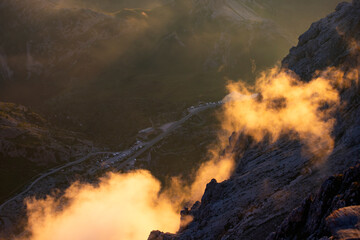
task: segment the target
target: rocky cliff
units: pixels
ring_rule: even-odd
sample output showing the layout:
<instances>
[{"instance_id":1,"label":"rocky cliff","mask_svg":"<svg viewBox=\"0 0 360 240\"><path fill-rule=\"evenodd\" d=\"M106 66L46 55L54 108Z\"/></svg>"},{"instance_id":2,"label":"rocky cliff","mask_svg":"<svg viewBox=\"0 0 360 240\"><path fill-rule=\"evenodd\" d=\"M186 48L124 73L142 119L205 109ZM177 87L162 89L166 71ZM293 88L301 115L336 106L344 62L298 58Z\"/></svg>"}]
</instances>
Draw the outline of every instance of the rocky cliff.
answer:
<instances>
[{"instance_id":1,"label":"rocky cliff","mask_svg":"<svg viewBox=\"0 0 360 240\"><path fill-rule=\"evenodd\" d=\"M307 32L300 36L298 46L291 49L289 54L283 61L283 68L292 70L296 73L305 81L309 81L311 77L317 74L317 70L324 70L331 66L339 68L346 72L355 67L357 70L350 85L340 90L342 106L337 113L337 122L333 132L335 143L334 149L325 162L319 165L313 164L316 159L301 153L301 143L284 136L274 143L264 141L255 144L249 137L242 135L236 139L229 139L236 142L235 152L237 156L237 167L232 177L224 182L218 183L214 180L209 183L201 200L189 209L182 210L182 215L192 215L194 219L188 226L175 235L153 232L148 239L264 239L280 225L279 230L268 238L273 239L301 239L308 237L315 239L324 236L338 236L342 234L351 234L355 231L343 233L343 229L357 224L358 214L358 208L343 208L350 205L358 205L357 188L359 175L358 167L349 170L342 176L333 177L327 180L314 200L309 199L308 195L315 192L330 175L341 173L358 162L360 154L360 92L358 82L360 27L360 1L355 0L351 3L342 3L337 6L336 11L325 18L313 24ZM296 210L281 224L288 214L296 207L300 205L303 199L307 199L300 208ZM334 226L329 229L325 226ZM331 211L342 208L336 212Z\"/></svg>"},{"instance_id":2,"label":"rocky cliff","mask_svg":"<svg viewBox=\"0 0 360 240\"><path fill-rule=\"evenodd\" d=\"M360 178L360 163L349 169L342 174L335 175L327 179L323 184L318 192L315 196L310 196L304 200L300 207L294 209L278 228L276 232L272 233L266 240L281 239L321 239L325 240L330 239L358 239L360 236L360 231L358 226L360 217L360 194L359 184Z\"/></svg>"}]
</instances>

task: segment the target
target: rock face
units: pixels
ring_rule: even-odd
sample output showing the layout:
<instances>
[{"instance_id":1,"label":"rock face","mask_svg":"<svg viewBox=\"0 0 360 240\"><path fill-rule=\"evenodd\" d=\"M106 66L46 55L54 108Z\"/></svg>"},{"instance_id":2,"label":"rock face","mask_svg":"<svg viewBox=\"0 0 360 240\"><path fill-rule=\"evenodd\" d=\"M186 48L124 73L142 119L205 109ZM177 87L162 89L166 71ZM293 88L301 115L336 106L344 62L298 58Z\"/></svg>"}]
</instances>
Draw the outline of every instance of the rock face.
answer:
<instances>
[{"instance_id":1,"label":"rock face","mask_svg":"<svg viewBox=\"0 0 360 240\"><path fill-rule=\"evenodd\" d=\"M290 215L285 219L276 232L272 233L266 240L285 239L326 239L333 237L336 239L358 239L360 235L359 223L360 219L360 187L359 183L360 179L360 164L347 170L344 174L342 174L331 177L324 182L316 196L305 199L301 206L292 211Z\"/></svg>"},{"instance_id":2,"label":"rock face","mask_svg":"<svg viewBox=\"0 0 360 240\"><path fill-rule=\"evenodd\" d=\"M331 232L334 237L338 239L356 239L360 238L359 222L360 210L360 206L353 206L349 207L342 208L334 212L326 218L326 223L327 227Z\"/></svg>"},{"instance_id":3,"label":"rock face","mask_svg":"<svg viewBox=\"0 0 360 240\"><path fill-rule=\"evenodd\" d=\"M344 207L358 204L358 180L360 176L359 166L349 170L342 176L331 177L323 184L319 193L313 200L307 196L317 190L328 176L340 173L357 163L360 158L360 93L359 86L354 83L349 88L341 91L341 100L344 104L337 114L337 122L333 133L335 140L335 148L324 164L319 167L313 167L312 162L316 160L301 154L301 144L284 136L274 143L269 143L265 140L259 143L254 143L245 136L239 136L235 150L238 164L235 172L229 180L219 183L214 180L208 184L200 203L196 203L190 210L182 213L191 214L195 218L188 226L177 234L172 236L172 239L220 239L224 240L237 239L264 239L279 226L286 216L291 213L277 232L271 235L269 239L301 239L308 237L315 239L324 236L339 236L343 234L358 234L355 230L344 232L345 225L357 225L355 218L357 209L341 209ZM283 61L283 67L294 71L307 82L319 70L323 70L330 66L340 67L344 71L359 65L360 15L360 1L356 0L351 3L341 3L331 15L313 24L309 30L300 37L298 46L291 49L290 53ZM169 235L163 238L158 234L156 239L168 239ZM296 207L300 205L304 198L306 199L300 207L291 212ZM331 213L339 208L338 212Z\"/></svg>"},{"instance_id":4,"label":"rock face","mask_svg":"<svg viewBox=\"0 0 360 240\"><path fill-rule=\"evenodd\" d=\"M359 25L360 27L359 0L354 0L352 4L344 2L338 5L335 12L317 22L313 23L308 31L299 37L298 46L291 49L289 54L282 62L283 66L292 70L305 80L309 80L314 72L317 70L323 70L330 66L337 66L345 61L347 61L348 66L353 59L352 53L358 46L351 46L351 42L358 41L360 38Z\"/></svg>"}]
</instances>

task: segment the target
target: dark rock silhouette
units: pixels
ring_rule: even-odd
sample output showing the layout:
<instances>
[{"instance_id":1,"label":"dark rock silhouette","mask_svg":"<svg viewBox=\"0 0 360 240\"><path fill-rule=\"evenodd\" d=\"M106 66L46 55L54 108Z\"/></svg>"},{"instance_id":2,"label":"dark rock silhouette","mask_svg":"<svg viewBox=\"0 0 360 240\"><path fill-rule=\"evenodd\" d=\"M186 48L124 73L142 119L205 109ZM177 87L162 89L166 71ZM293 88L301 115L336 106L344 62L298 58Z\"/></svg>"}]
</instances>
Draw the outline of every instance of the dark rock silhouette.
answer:
<instances>
[{"instance_id":1,"label":"dark rock silhouette","mask_svg":"<svg viewBox=\"0 0 360 240\"><path fill-rule=\"evenodd\" d=\"M311 196L304 200L301 206L292 211L290 215L285 219L276 232L272 233L267 239L269 240L280 239L315 239L335 237L335 239L358 239L360 236L360 231L358 227L360 216L360 187L359 183L360 179L360 163L354 167L352 167L343 174L332 176L325 181L318 192L315 197Z\"/></svg>"}]
</instances>

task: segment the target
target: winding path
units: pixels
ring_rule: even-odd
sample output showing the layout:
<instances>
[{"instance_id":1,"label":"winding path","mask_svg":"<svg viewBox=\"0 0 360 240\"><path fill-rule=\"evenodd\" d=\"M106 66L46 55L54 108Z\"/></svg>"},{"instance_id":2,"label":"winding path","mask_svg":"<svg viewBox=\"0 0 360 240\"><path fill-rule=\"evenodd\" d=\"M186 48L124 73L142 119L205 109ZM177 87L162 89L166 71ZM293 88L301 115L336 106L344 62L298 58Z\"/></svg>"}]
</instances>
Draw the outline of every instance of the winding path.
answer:
<instances>
[{"instance_id":1,"label":"winding path","mask_svg":"<svg viewBox=\"0 0 360 240\"><path fill-rule=\"evenodd\" d=\"M214 103L208 103L195 108L191 109L188 114L179 120L171 124L166 130L150 141L145 144L142 149L139 150L132 155L124 161L119 164L116 168L118 171L122 169L127 165L135 160L139 156L149 149L164 138L170 133L180 126L188 120L193 116L199 113L208 109L216 107L222 105L222 101ZM21 192L10 198L0 205L0 213L7 204L15 200L30 191L33 187L36 184L43 179L64 169L81 163L87 160L91 157L102 154L112 154L115 152L95 152L87 155L75 161L66 164L57 168L52 169L46 173L42 174L37 178L25 189ZM119 157L113 157L107 161L119 161Z\"/></svg>"},{"instance_id":2,"label":"winding path","mask_svg":"<svg viewBox=\"0 0 360 240\"><path fill-rule=\"evenodd\" d=\"M164 138L170 133L180 126L188 120L193 116L205 110L216 107L222 105L222 101L221 103L217 102L218 103L209 104L192 109L186 116L179 120L175 122L170 126L162 133L149 142L146 143L141 150L137 151L134 155L131 156L126 160L120 163L116 168L118 171L124 168L138 157L149 149Z\"/></svg>"},{"instance_id":3,"label":"winding path","mask_svg":"<svg viewBox=\"0 0 360 240\"><path fill-rule=\"evenodd\" d=\"M0 212L2 211L3 207L7 205L10 202L14 200L20 196L26 193L31 190L32 187L41 180L48 176L49 176L61 170L80 163L85 161L91 157L94 156L102 154L108 154L112 152L97 152L95 153L91 153L75 161L71 162L68 163L62 166L51 170L41 175L37 178L25 189L24 190L13 197L7 200L3 203L0 206Z\"/></svg>"}]
</instances>

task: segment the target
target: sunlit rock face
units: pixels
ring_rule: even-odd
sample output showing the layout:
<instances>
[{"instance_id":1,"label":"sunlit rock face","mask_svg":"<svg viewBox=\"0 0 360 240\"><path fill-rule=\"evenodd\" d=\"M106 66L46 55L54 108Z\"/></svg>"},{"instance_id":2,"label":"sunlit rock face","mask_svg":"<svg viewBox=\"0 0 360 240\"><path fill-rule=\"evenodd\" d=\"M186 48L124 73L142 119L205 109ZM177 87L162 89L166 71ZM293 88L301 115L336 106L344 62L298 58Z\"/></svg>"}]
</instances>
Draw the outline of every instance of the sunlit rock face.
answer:
<instances>
[{"instance_id":1,"label":"sunlit rock face","mask_svg":"<svg viewBox=\"0 0 360 240\"><path fill-rule=\"evenodd\" d=\"M187 227L174 236L166 235L166 239L242 239L264 239L279 226L292 210L303 202L302 206L293 212L270 239L302 239L302 235L307 237L338 236L345 234L356 234L356 230L343 233L342 216L347 214L348 209L340 209L347 206L359 204L357 189L359 174L359 166L346 172L343 176L332 177L324 183L313 201L308 195L315 192L329 176L342 172L358 162L360 154L360 112L359 103L360 99L359 80L359 21L360 15L359 0L351 3L341 3L331 15L313 24L309 30L300 37L298 46L290 50L290 54L283 60L283 68L292 70L306 82L318 75L316 70L338 69L350 76L350 81L345 84L341 82L335 84L340 93L341 105L336 114L336 123L332 132L335 147L325 161L319 161L314 155L304 154L303 143L285 135L274 142L266 138L258 143L246 135L234 136L229 141L236 141L235 153L237 157L237 168L230 180L220 183L213 181L209 183L201 201L182 213L191 215L195 218ZM339 208L340 215L332 212ZM159 233L151 235L160 239ZM358 214L353 210L350 217Z\"/></svg>"},{"instance_id":2,"label":"sunlit rock face","mask_svg":"<svg viewBox=\"0 0 360 240\"><path fill-rule=\"evenodd\" d=\"M332 235L339 239L355 239L360 237L359 221L360 219L360 206L352 206L350 207L345 207L333 212L326 220L327 226L331 231Z\"/></svg>"}]
</instances>

